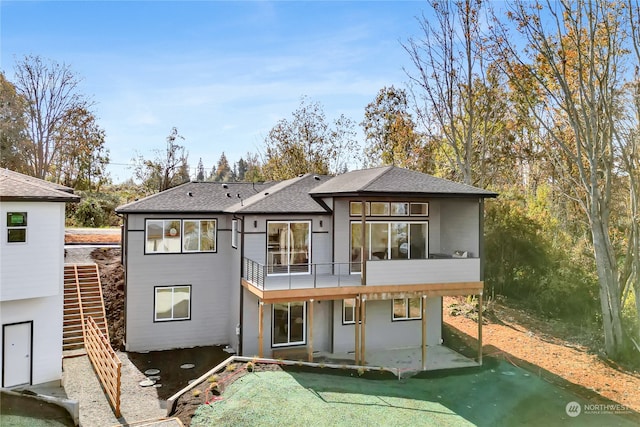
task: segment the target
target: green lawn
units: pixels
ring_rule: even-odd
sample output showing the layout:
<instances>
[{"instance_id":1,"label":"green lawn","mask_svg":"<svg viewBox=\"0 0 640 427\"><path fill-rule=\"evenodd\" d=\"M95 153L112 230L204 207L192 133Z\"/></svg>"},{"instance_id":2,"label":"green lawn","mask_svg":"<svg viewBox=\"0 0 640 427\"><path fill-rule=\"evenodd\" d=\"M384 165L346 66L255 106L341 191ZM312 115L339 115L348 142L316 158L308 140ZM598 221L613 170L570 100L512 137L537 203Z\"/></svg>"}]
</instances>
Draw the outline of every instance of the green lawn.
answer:
<instances>
[{"instance_id":1,"label":"green lawn","mask_svg":"<svg viewBox=\"0 0 640 427\"><path fill-rule=\"evenodd\" d=\"M192 426L228 425L237 426L404 426L461 426L468 425L491 426L513 426L524 425L549 427L559 425L592 426L638 426L637 414L625 414L583 413L573 418L568 416L565 409L569 402L576 401L583 408L590 403L523 370L507 363L494 361L482 369L468 369L420 378L413 378L400 381L391 379L377 380L335 375L327 367L315 373L305 372L262 372L247 374L231 385L223 395L223 400L199 407L192 421Z\"/></svg>"}]
</instances>

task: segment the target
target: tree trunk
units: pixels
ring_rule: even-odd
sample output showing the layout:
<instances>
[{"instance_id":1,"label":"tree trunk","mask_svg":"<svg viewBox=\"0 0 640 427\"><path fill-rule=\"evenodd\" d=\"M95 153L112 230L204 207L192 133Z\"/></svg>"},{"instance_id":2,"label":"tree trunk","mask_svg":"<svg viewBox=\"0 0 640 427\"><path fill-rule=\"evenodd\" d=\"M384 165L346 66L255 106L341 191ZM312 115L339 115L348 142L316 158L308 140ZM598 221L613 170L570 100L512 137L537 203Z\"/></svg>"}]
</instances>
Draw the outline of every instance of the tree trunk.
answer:
<instances>
[{"instance_id":1,"label":"tree trunk","mask_svg":"<svg viewBox=\"0 0 640 427\"><path fill-rule=\"evenodd\" d=\"M617 268L614 263L615 257L611 257L613 249L609 239L605 232L606 226L596 214L592 219L591 228L596 266L599 282L599 291L601 306L603 327L605 342L605 349L608 356L615 359L620 355L623 344L623 337L621 315L619 283L617 272Z\"/></svg>"}]
</instances>

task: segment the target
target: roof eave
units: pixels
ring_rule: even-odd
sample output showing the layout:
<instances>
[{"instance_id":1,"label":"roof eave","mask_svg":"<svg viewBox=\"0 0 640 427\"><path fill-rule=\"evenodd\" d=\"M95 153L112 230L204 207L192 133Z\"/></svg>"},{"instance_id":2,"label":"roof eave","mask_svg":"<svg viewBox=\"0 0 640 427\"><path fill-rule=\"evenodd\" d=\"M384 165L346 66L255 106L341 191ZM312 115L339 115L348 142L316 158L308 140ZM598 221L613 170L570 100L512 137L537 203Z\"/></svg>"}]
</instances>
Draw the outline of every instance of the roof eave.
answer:
<instances>
[{"instance_id":1,"label":"roof eave","mask_svg":"<svg viewBox=\"0 0 640 427\"><path fill-rule=\"evenodd\" d=\"M496 193L436 193L432 192L428 193L404 192L401 191L397 192L361 191L356 192L338 192L316 193L310 193L311 197L315 198L328 197L391 197L389 196L416 197L443 198L475 198L479 197L486 198L495 198L499 195Z\"/></svg>"}]
</instances>

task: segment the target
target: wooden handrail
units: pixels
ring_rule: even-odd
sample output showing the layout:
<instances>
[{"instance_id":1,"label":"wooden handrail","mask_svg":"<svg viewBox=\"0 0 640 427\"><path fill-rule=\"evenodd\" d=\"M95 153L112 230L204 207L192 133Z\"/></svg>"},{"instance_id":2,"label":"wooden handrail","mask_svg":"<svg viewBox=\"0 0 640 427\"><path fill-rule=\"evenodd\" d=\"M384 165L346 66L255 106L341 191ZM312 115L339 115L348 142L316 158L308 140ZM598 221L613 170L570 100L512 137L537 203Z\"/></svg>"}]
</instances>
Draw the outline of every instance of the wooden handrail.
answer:
<instances>
[{"instance_id":1,"label":"wooden handrail","mask_svg":"<svg viewBox=\"0 0 640 427\"><path fill-rule=\"evenodd\" d=\"M116 417L118 419L121 415L120 408L121 386L121 369L122 363L111 346L108 339L90 315L86 320L86 325L85 348L96 373L103 386Z\"/></svg>"}]
</instances>

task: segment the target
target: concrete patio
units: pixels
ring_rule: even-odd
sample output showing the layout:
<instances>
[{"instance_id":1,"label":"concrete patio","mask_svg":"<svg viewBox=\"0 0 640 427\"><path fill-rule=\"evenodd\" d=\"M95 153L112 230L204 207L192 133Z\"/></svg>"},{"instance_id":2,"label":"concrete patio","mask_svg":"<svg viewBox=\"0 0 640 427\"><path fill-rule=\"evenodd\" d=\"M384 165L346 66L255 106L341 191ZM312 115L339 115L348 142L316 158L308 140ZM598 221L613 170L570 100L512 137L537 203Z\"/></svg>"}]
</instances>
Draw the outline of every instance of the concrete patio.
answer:
<instances>
[{"instance_id":1,"label":"concrete patio","mask_svg":"<svg viewBox=\"0 0 640 427\"><path fill-rule=\"evenodd\" d=\"M421 347L410 347L395 349L366 351L366 366L386 368L400 376L405 376L409 373L416 373L422 371L422 351ZM426 366L426 371L471 367L476 367L481 365L479 363L462 355L447 347L440 345L427 347ZM319 352L314 354L314 362L323 363L355 364L355 357L353 352L337 353L331 353Z\"/></svg>"}]
</instances>

